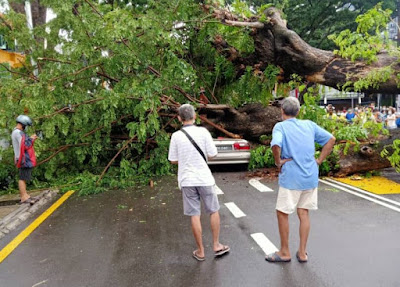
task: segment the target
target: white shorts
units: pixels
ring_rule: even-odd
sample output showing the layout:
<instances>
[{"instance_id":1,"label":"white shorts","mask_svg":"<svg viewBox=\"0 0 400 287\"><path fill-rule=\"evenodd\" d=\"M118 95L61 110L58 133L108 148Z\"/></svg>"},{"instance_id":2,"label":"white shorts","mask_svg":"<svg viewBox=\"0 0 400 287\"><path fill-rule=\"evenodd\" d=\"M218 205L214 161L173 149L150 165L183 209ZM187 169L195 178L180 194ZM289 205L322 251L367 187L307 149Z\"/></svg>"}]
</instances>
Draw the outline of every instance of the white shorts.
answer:
<instances>
[{"instance_id":1,"label":"white shorts","mask_svg":"<svg viewBox=\"0 0 400 287\"><path fill-rule=\"evenodd\" d=\"M317 197L318 192L317 188L306 190L291 190L281 187L279 187L276 209L277 210L287 214L291 214L298 208L306 209L310 210L314 210L318 209L318 195Z\"/></svg>"}]
</instances>

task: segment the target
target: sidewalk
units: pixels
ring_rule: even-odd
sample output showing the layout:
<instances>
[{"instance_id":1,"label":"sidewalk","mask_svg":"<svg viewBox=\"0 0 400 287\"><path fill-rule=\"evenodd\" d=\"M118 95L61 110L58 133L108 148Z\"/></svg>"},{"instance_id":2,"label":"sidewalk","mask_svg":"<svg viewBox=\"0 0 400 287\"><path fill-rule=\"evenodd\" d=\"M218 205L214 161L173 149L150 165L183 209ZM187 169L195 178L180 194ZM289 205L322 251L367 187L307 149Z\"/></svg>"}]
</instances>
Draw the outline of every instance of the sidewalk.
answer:
<instances>
[{"instance_id":1,"label":"sidewalk","mask_svg":"<svg viewBox=\"0 0 400 287\"><path fill-rule=\"evenodd\" d=\"M19 202L20 202L20 198L19 193L15 193L17 194L9 194L0 196L0 221L6 216L13 211L19 208L20 207ZM43 191L38 191L30 193L31 196L36 196L40 195Z\"/></svg>"},{"instance_id":2,"label":"sidewalk","mask_svg":"<svg viewBox=\"0 0 400 287\"><path fill-rule=\"evenodd\" d=\"M2 238L11 231L15 229L23 222L27 219L33 214L41 207L51 200L55 196L56 196L59 190L43 190L39 191L33 192L28 193L32 196L36 196L40 199L36 203L32 205L28 204L19 204L20 201L19 194L11 194L0 196L0 239Z\"/></svg>"}]
</instances>

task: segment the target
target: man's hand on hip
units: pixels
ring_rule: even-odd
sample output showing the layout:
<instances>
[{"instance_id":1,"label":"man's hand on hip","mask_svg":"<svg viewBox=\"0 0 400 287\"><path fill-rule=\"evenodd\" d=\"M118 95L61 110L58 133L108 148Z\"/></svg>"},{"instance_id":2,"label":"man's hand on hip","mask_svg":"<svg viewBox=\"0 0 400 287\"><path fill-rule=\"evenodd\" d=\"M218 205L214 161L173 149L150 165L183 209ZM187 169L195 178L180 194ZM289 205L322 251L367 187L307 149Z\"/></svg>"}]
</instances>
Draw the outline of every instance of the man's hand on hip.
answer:
<instances>
[{"instance_id":1,"label":"man's hand on hip","mask_svg":"<svg viewBox=\"0 0 400 287\"><path fill-rule=\"evenodd\" d=\"M277 163L275 163L278 168L279 174L281 171L282 167L285 163L294 160L291 158L287 158L289 159L279 159L281 160Z\"/></svg>"}]
</instances>

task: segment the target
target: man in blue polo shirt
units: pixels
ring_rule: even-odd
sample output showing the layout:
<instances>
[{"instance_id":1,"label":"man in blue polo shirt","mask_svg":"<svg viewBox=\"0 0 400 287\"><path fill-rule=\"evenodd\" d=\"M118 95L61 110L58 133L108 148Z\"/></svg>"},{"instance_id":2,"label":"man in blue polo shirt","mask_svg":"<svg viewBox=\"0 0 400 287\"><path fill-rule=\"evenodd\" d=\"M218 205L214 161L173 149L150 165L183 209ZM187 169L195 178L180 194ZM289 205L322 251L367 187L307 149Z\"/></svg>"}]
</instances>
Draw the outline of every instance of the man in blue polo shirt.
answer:
<instances>
[{"instance_id":1,"label":"man in blue polo shirt","mask_svg":"<svg viewBox=\"0 0 400 287\"><path fill-rule=\"evenodd\" d=\"M266 256L266 260L270 262L290 262L291 258L288 241L289 233L289 226L288 215L292 213L297 209L297 213L300 221L300 245L296 255L299 262L307 262L308 258L306 250L306 246L310 228L309 215L308 210L317 210L317 194L319 166L323 161L331 152L336 140L330 133L323 129L313 122L308 120L300 120L296 119L300 109L300 103L295 97L288 97L283 100L282 105L282 122L276 124L273 130L273 138L271 144L275 162L280 171L279 178L279 188L276 208L281 242L281 247L279 251ZM319 158L315 160L315 143L319 143L323 147Z\"/></svg>"}]
</instances>

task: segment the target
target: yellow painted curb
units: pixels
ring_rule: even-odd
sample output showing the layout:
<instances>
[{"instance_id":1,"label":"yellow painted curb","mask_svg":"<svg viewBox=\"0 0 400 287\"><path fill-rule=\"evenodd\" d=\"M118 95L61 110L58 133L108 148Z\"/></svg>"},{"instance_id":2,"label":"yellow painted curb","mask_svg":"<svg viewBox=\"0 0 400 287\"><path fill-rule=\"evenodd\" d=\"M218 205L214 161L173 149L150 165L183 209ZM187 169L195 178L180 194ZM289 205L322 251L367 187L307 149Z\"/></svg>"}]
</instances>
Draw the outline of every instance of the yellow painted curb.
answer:
<instances>
[{"instance_id":1,"label":"yellow painted curb","mask_svg":"<svg viewBox=\"0 0 400 287\"><path fill-rule=\"evenodd\" d=\"M385 194L400 194L400 184L383 177L379 176L374 176L370 178L363 178L359 180L354 180L350 177L342 178L335 178L335 180L370 192L376 194L384 195Z\"/></svg>"},{"instance_id":2,"label":"yellow painted curb","mask_svg":"<svg viewBox=\"0 0 400 287\"><path fill-rule=\"evenodd\" d=\"M0 263L2 263L6 257L12 253L38 226L44 221L62 204L76 191L71 190L66 193L51 206L27 227L6 246L0 251Z\"/></svg>"}]
</instances>

